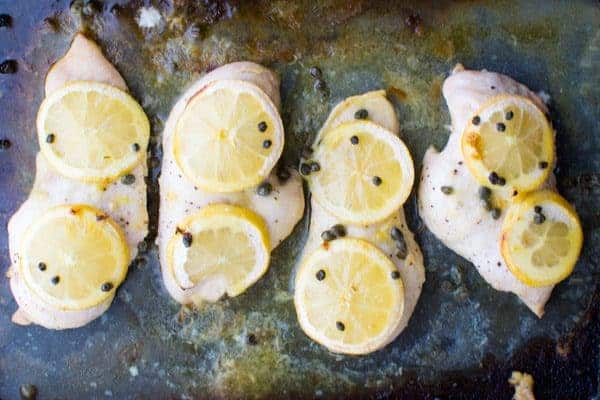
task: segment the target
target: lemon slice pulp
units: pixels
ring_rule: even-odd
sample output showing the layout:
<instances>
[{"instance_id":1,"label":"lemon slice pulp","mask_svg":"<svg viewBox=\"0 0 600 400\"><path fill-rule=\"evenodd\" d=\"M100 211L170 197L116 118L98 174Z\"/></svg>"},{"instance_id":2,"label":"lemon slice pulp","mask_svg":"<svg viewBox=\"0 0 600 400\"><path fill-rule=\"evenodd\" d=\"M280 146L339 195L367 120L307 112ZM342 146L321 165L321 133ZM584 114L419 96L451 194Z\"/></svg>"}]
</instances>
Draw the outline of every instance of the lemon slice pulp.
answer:
<instances>
[{"instance_id":1,"label":"lemon slice pulp","mask_svg":"<svg viewBox=\"0 0 600 400\"><path fill-rule=\"evenodd\" d=\"M366 354L383 346L395 337L397 327L402 315L404 304L404 287L394 264L377 247L361 239L343 238L324 244L307 257L297 272L295 283L295 307L300 325L307 335L333 352L352 354Z\"/></svg>"},{"instance_id":2,"label":"lemon slice pulp","mask_svg":"<svg viewBox=\"0 0 600 400\"><path fill-rule=\"evenodd\" d=\"M521 281L527 285L535 287L553 285L564 279L571 274L579 255L582 246L583 236L582 229L577 214L570 204L557 193L545 190L525 194L517 198L509 208L503 224L501 236L501 253L510 271Z\"/></svg>"},{"instance_id":3,"label":"lemon slice pulp","mask_svg":"<svg viewBox=\"0 0 600 400\"><path fill-rule=\"evenodd\" d=\"M121 90L109 85L95 82L77 81L66 85L50 94L42 103L38 112L37 121L38 139L41 151L52 166L61 174L69 178L86 182L109 183L131 170L141 161L149 139L149 122L143 110L133 98Z\"/></svg>"},{"instance_id":4,"label":"lemon slice pulp","mask_svg":"<svg viewBox=\"0 0 600 400\"><path fill-rule=\"evenodd\" d=\"M275 106L266 94L256 86L245 81L227 80L218 80L210 83L190 100L176 125L173 147L174 155L179 166L189 180L205 190L212 192L231 192L240 191L258 184L265 179L281 155L284 142L283 124Z\"/></svg>"},{"instance_id":5,"label":"lemon slice pulp","mask_svg":"<svg viewBox=\"0 0 600 400\"><path fill-rule=\"evenodd\" d=\"M66 310L81 310L93 307L113 296L116 288L125 278L129 261L129 251L123 232L113 220L101 211L86 205L65 205L49 210L26 230L21 244L20 253L19 270L29 288L46 303L55 308Z\"/></svg>"},{"instance_id":6,"label":"lemon slice pulp","mask_svg":"<svg viewBox=\"0 0 600 400\"><path fill-rule=\"evenodd\" d=\"M308 179L311 190L316 200L326 209L344 222L365 225L383 220L401 207L410 194L414 179L413 161L407 148L399 138L389 131L373 123L364 121L356 121L342 124L327 133L314 151L313 160L320 166L319 171L311 173Z\"/></svg>"},{"instance_id":7,"label":"lemon slice pulp","mask_svg":"<svg viewBox=\"0 0 600 400\"><path fill-rule=\"evenodd\" d=\"M167 250L167 260L174 278L183 289L195 288L205 300L216 301L225 293L230 296L236 296L242 293L265 273L269 265L270 251L268 231L262 218L251 210L242 207L220 204L213 204L203 208L180 223L174 235L169 242Z\"/></svg>"},{"instance_id":8,"label":"lemon slice pulp","mask_svg":"<svg viewBox=\"0 0 600 400\"><path fill-rule=\"evenodd\" d=\"M554 161L554 134L544 114L527 98L510 95L500 95L491 99L472 117L465 129L461 138L462 153L469 170L480 184L511 191L516 190L521 192L535 190L546 180Z\"/></svg>"}]
</instances>

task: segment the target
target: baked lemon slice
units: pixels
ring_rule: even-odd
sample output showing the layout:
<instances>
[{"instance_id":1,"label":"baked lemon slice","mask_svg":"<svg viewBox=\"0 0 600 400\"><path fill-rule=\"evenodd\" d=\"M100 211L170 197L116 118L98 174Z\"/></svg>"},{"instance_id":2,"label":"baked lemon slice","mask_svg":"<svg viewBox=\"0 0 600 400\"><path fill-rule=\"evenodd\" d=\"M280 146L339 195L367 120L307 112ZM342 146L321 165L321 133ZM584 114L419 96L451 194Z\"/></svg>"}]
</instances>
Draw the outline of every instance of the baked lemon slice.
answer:
<instances>
[{"instance_id":1,"label":"baked lemon slice","mask_svg":"<svg viewBox=\"0 0 600 400\"><path fill-rule=\"evenodd\" d=\"M404 301L404 288L398 272L391 260L375 246L364 240L351 238L344 238L325 243L306 258L297 272L295 283L295 307L300 325L307 335L333 352L351 354L365 354L382 347L395 337L396 329L403 313Z\"/></svg>"},{"instance_id":2,"label":"baked lemon slice","mask_svg":"<svg viewBox=\"0 0 600 400\"><path fill-rule=\"evenodd\" d=\"M167 259L168 265L177 283L184 289L194 288L205 300L216 301L224 294L231 296L239 295L260 278L268 268L270 257L269 235L265 223L261 217L249 209L231 205L215 204L206 206L180 223L167 248Z\"/></svg>"},{"instance_id":3,"label":"baked lemon slice","mask_svg":"<svg viewBox=\"0 0 600 400\"><path fill-rule=\"evenodd\" d=\"M314 149L312 165L318 166L318 170L310 173L308 179L313 196L327 210L344 222L365 225L383 220L399 209L409 196L414 180L414 171L413 162L408 149L396 135L374 123L363 121L354 121L341 124L323 136L321 143Z\"/></svg>"},{"instance_id":4,"label":"baked lemon slice","mask_svg":"<svg viewBox=\"0 0 600 400\"><path fill-rule=\"evenodd\" d=\"M123 91L112 86L95 82L77 81L68 84L53 92L42 102L37 115L37 126L39 143L41 151L52 166L61 174L69 178L86 182L109 183L132 169L141 161L149 139L149 122L142 108L132 97Z\"/></svg>"},{"instance_id":5,"label":"baked lemon slice","mask_svg":"<svg viewBox=\"0 0 600 400\"><path fill-rule=\"evenodd\" d=\"M480 184L520 192L535 190L546 180L554 161L554 133L545 115L527 98L510 95L499 95L489 100L471 119L464 130L461 140L462 153L469 170Z\"/></svg>"},{"instance_id":6,"label":"baked lemon slice","mask_svg":"<svg viewBox=\"0 0 600 400\"><path fill-rule=\"evenodd\" d=\"M393 132L400 130L397 117L393 106L387 98L385 90L377 90L354 96L349 97L334 107L319 133L319 135L315 141L318 142L324 134L344 122L355 120L367 120L375 123Z\"/></svg>"},{"instance_id":7,"label":"baked lemon slice","mask_svg":"<svg viewBox=\"0 0 600 400\"><path fill-rule=\"evenodd\" d=\"M66 205L54 208L46 212L27 229L23 237L19 253L19 271L28 287L41 299L51 307L63 310L81 310L94 307L113 295L115 290L125 278L129 261L129 250L122 230L112 219L98 209L85 205Z\"/></svg>"},{"instance_id":8,"label":"baked lemon slice","mask_svg":"<svg viewBox=\"0 0 600 400\"><path fill-rule=\"evenodd\" d=\"M218 80L210 83L193 97L188 103L176 126L174 137L174 155L179 166L189 180L199 187L210 192L231 192L240 191L256 185L265 179L281 155L284 142L284 134L283 125L276 107L267 95L256 86L245 81L229 80Z\"/></svg>"},{"instance_id":9,"label":"baked lemon slice","mask_svg":"<svg viewBox=\"0 0 600 400\"><path fill-rule=\"evenodd\" d=\"M501 232L501 253L510 271L521 281L527 285L536 287L552 285L561 281L571 274L579 255L582 246L583 234L579 219L574 209L563 197L553 191L543 190L529 193L516 198L508 210Z\"/></svg>"}]
</instances>

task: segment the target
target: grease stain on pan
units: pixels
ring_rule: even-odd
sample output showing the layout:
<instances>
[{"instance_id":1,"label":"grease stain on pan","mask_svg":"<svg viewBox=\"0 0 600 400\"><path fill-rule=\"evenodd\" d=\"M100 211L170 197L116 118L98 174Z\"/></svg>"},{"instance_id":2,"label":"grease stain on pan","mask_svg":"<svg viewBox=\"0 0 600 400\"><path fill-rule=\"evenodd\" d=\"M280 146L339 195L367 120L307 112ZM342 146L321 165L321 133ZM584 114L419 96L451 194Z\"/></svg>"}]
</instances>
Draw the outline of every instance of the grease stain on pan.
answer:
<instances>
[{"instance_id":1,"label":"grease stain on pan","mask_svg":"<svg viewBox=\"0 0 600 400\"><path fill-rule=\"evenodd\" d=\"M149 191L152 239L156 231L161 128L179 93L202 73L224 63L245 59L260 62L279 72L282 81L283 117L287 135L284 163L295 164L303 147L313 139L332 106L347 96L378 88L387 89L399 115L403 135L418 165L428 145L444 146L449 118L440 92L441 84L455 63L503 72L552 95L553 118L558 130L559 158L558 181L581 214L587 241L574 275L556 289L543 320L538 320L513 296L492 290L465 261L448 251L425 229L416 235L426 259L428 274L422 297L406 331L384 350L365 357L335 356L307 338L296 324L290 281L307 229L306 217L287 241L275 251L268 274L240 297L183 311L163 290L154 245L140 256L147 262L136 262L111 309L101 318L83 329L59 333L13 326L7 318L15 308L6 283L0 284L0 343L8 343L0 360L0 398L14 398L21 383L34 381L43 396L98 398L109 392L116 398L143 397L331 397L341 393L384 397L398 391L420 397L469 391L482 394L487 389L507 398L506 365L514 361L533 370L539 395L588 396L598 371L584 363L599 351L589 333L597 305L582 318L593 296L599 250L591 245L600 239L599 191L590 172L598 171L599 129L597 62L600 32L593 22L600 19L600 9L584 2L412 2L390 6L389 2L332 0L321 2L160 1L144 3L159 14L158 24L140 24L141 2L67 0L41 5L32 0L7 5L14 18L13 40L4 40L6 32L0 30L0 54L19 60L19 72L13 76L0 76L0 137L9 137L14 146L1 154L3 183L12 190L0 190L1 247L6 249L5 221L27 194L33 178L33 158L37 149L34 118L43 94L43 77L51 62L63 54L74 32L82 30L97 41L121 72L152 121ZM576 388L548 386L578 368L583 372ZM326 90L316 90L309 68L320 67ZM483 367L485 372L462 379L447 372ZM556 340L569 332L580 340L562 342L561 356L553 352ZM416 208L407 207L409 225L419 225ZM9 261L5 250L0 258L4 266Z\"/></svg>"}]
</instances>

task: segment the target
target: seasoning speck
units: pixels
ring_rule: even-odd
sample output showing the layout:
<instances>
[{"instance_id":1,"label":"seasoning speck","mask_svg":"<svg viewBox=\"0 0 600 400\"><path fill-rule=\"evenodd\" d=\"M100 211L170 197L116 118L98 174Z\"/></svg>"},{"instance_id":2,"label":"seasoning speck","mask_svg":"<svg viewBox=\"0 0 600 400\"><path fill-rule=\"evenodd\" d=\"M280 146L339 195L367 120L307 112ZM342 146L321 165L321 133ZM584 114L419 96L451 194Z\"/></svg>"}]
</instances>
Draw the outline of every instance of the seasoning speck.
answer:
<instances>
[{"instance_id":1,"label":"seasoning speck","mask_svg":"<svg viewBox=\"0 0 600 400\"><path fill-rule=\"evenodd\" d=\"M264 121L262 121L258 123L258 129L260 132L264 132L266 131L268 127L266 122Z\"/></svg>"},{"instance_id":2,"label":"seasoning speck","mask_svg":"<svg viewBox=\"0 0 600 400\"><path fill-rule=\"evenodd\" d=\"M440 188L443 194L449 195L453 193L453 187L449 186L441 186L441 188Z\"/></svg>"},{"instance_id":3,"label":"seasoning speck","mask_svg":"<svg viewBox=\"0 0 600 400\"><path fill-rule=\"evenodd\" d=\"M534 216L533 220L535 224L539 224L537 225L544 223L546 218L545 217L544 215L540 213L536 213Z\"/></svg>"},{"instance_id":4,"label":"seasoning speck","mask_svg":"<svg viewBox=\"0 0 600 400\"><path fill-rule=\"evenodd\" d=\"M320 171L320 167L319 163L315 162L311 162L310 166L311 170L311 172L316 172Z\"/></svg>"},{"instance_id":5,"label":"seasoning speck","mask_svg":"<svg viewBox=\"0 0 600 400\"><path fill-rule=\"evenodd\" d=\"M124 175L121 179L121 183L125 185L131 185L136 182L134 181L136 180L135 175L131 174L126 174L128 175Z\"/></svg>"},{"instance_id":6,"label":"seasoning speck","mask_svg":"<svg viewBox=\"0 0 600 400\"><path fill-rule=\"evenodd\" d=\"M500 218L501 214L501 209L498 208L494 208L491 210L491 214L492 218L496 220Z\"/></svg>"},{"instance_id":7,"label":"seasoning speck","mask_svg":"<svg viewBox=\"0 0 600 400\"><path fill-rule=\"evenodd\" d=\"M12 74L16 73L18 68L17 66L17 62L14 60L6 60L1 63L0 64L0 74Z\"/></svg>"},{"instance_id":8,"label":"seasoning speck","mask_svg":"<svg viewBox=\"0 0 600 400\"><path fill-rule=\"evenodd\" d=\"M276 174L280 182L284 182L288 180L291 176L290 172L288 170L285 166L282 166L278 168Z\"/></svg>"},{"instance_id":9,"label":"seasoning speck","mask_svg":"<svg viewBox=\"0 0 600 400\"><path fill-rule=\"evenodd\" d=\"M480 117L476 115L472 119L472 124L477 126L478 125L479 125L481 121Z\"/></svg>"},{"instance_id":10,"label":"seasoning speck","mask_svg":"<svg viewBox=\"0 0 600 400\"><path fill-rule=\"evenodd\" d=\"M499 132L504 132L506 129L506 125L503 123L497 123L496 128Z\"/></svg>"},{"instance_id":11,"label":"seasoning speck","mask_svg":"<svg viewBox=\"0 0 600 400\"><path fill-rule=\"evenodd\" d=\"M341 224L337 224L333 226L332 226L331 230L336 236L337 237L342 237L346 236L347 232L345 226Z\"/></svg>"},{"instance_id":12,"label":"seasoning speck","mask_svg":"<svg viewBox=\"0 0 600 400\"><path fill-rule=\"evenodd\" d=\"M51 278L51 283L55 285L59 283L60 279L60 277L59 276L55 276Z\"/></svg>"},{"instance_id":13,"label":"seasoning speck","mask_svg":"<svg viewBox=\"0 0 600 400\"><path fill-rule=\"evenodd\" d=\"M19 391L20 395L23 400L35 400L37 397L38 392L37 387L31 384L24 384L19 387Z\"/></svg>"},{"instance_id":14,"label":"seasoning speck","mask_svg":"<svg viewBox=\"0 0 600 400\"><path fill-rule=\"evenodd\" d=\"M12 25L12 18L10 15L6 14L0 14L0 27L11 27Z\"/></svg>"},{"instance_id":15,"label":"seasoning speck","mask_svg":"<svg viewBox=\"0 0 600 400\"><path fill-rule=\"evenodd\" d=\"M356 119L367 119L368 117L368 111L365 109L360 109L355 112L354 117Z\"/></svg>"},{"instance_id":16,"label":"seasoning speck","mask_svg":"<svg viewBox=\"0 0 600 400\"><path fill-rule=\"evenodd\" d=\"M311 167L310 165L306 163L302 163L300 166L300 173L303 175L309 175L311 171Z\"/></svg>"},{"instance_id":17,"label":"seasoning speck","mask_svg":"<svg viewBox=\"0 0 600 400\"><path fill-rule=\"evenodd\" d=\"M272 187L271 183L267 182L264 182L260 184L257 189L257 194L261 196L267 196L271 193L273 188Z\"/></svg>"},{"instance_id":18,"label":"seasoning speck","mask_svg":"<svg viewBox=\"0 0 600 400\"><path fill-rule=\"evenodd\" d=\"M258 343L257 339L255 335L251 333L252 334L248 334L247 338L247 342L248 344L253 346L258 344Z\"/></svg>"},{"instance_id":19,"label":"seasoning speck","mask_svg":"<svg viewBox=\"0 0 600 400\"><path fill-rule=\"evenodd\" d=\"M187 248L191 247L193 241L193 237L191 233L187 232L184 232L182 236L183 245Z\"/></svg>"},{"instance_id":20,"label":"seasoning speck","mask_svg":"<svg viewBox=\"0 0 600 400\"><path fill-rule=\"evenodd\" d=\"M537 205L535 206L534 207L534 212L538 214L542 212L542 207L538 205Z\"/></svg>"},{"instance_id":21,"label":"seasoning speck","mask_svg":"<svg viewBox=\"0 0 600 400\"><path fill-rule=\"evenodd\" d=\"M340 321L336 321L336 328L340 331L344 331L345 329L345 324Z\"/></svg>"},{"instance_id":22,"label":"seasoning speck","mask_svg":"<svg viewBox=\"0 0 600 400\"><path fill-rule=\"evenodd\" d=\"M41 271L45 271L47 269L47 265L43 262L39 262L38 265L38 269Z\"/></svg>"},{"instance_id":23,"label":"seasoning speck","mask_svg":"<svg viewBox=\"0 0 600 400\"><path fill-rule=\"evenodd\" d=\"M321 270L318 271L315 276L318 281L321 281L325 279L326 275L325 271L321 269Z\"/></svg>"},{"instance_id":24,"label":"seasoning speck","mask_svg":"<svg viewBox=\"0 0 600 400\"><path fill-rule=\"evenodd\" d=\"M319 79L315 82L314 87L315 89L321 91L325 90L327 86L325 82L325 81L321 80L323 79Z\"/></svg>"},{"instance_id":25,"label":"seasoning speck","mask_svg":"<svg viewBox=\"0 0 600 400\"><path fill-rule=\"evenodd\" d=\"M334 240L336 238L334 233L333 232L329 230L326 230L322 232L321 236L322 240L326 242Z\"/></svg>"},{"instance_id":26,"label":"seasoning speck","mask_svg":"<svg viewBox=\"0 0 600 400\"><path fill-rule=\"evenodd\" d=\"M479 188L478 195L479 193L479 198L483 200L487 200L490 199L491 195L491 189L487 188L489 187L482 186Z\"/></svg>"},{"instance_id":27,"label":"seasoning speck","mask_svg":"<svg viewBox=\"0 0 600 400\"><path fill-rule=\"evenodd\" d=\"M141 148L139 144L137 143L133 143L131 147L134 152L138 152L140 149Z\"/></svg>"},{"instance_id":28,"label":"seasoning speck","mask_svg":"<svg viewBox=\"0 0 600 400\"><path fill-rule=\"evenodd\" d=\"M10 140L6 139L1 139L0 142L0 150L6 150L10 148L11 147L11 143Z\"/></svg>"},{"instance_id":29,"label":"seasoning speck","mask_svg":"<svg viewBox=\"0 0 600 400\"><path fill-rule=\"evenodd\" d=\"M540 161L539 164L539 168L542 169L546 169L548 166L548 162L544 161Z\"/></svg>"},{"instance_id":30,"label":"seasoning speck","mask_svg":"<svg viewBox=\"0 0 600 400\"><path fill-rule=\"evenodd\" d=\"M382 183L382 179L378 176L374 176L372 179L372 183L376 186L380 186Z\"/></svg>"},{"instance_id":31,"label":"seasoning speck","mask_svg":"<svg viewBox=\"0 0 600 400\"><path fill-rule=\"evenodd\" d=\"M103 292L107 292L111 290L113 288L113 284L110 282L106 282L101 285L101 289Z\"/></svg>"},{"instance_id":32,"label":"seasoning speck","mask_svg":"<svg viewBox=\"0 0 600 400\"><path fill-rule=\"evenodd\" d=\"M262 144L262 147L266 149L270 148L272 144L272 141L267 139L268 140L264 140Z\"/></svg>"},{"instance_id":33,"label":"seasoning speck","mask_svg":"<svg viewBox=\"0 0 600 400\"><path fill-rule=\"evenodd\" d=\"M511 120L514 116L514 115L513 111L508 110L510 111L506 112L505 117L506 120Z\"/></svg>"},{"instance_id":34,"label":"seasoning speck","mask_svg":"<svg viewBox=\"0 0 600 400\"><path fill-rule=\"evenodd\" d=\"M314 78L320 79L322 76L322 72L319 67L315 66L311 66L309 69L309 74Z\"/></svg>"},{"instance_id":35,"label":"seasoning speck","mask_svg":"<svg viewBox=\"0 0 600 400\"><path fill-rule=\"evenodd\" d=\"M55 140L55 135L51 133L46 136L46 143L53 143Z\"/></svg>"},{"instance_id":36,"label":"seasoning speck","mask_svg":"<svg viewBox=\"0 0 600 400\"><path fill-rule=\"evenodd\" d=\"M491 172L488 178L491 184L492 183L494 185L504 186L506 182L505 179L506 178L501 177L494 171L492 172Z\"/></svg>"},{"instance_id":37,"label":"seasoning speck","mask_svg":"<svg viewBox=\"0 0 600 400\"><path fill-rule=\"evenodd\" d=\"M396 280L400 278L400 274L399 271L395 270L396 271L392 271L391 275L392 279Z\"/></svg>"},{"instance_id":38,"label":"seasoning speck","mask_svg":"<svg viewBox=\"0 0 600 400\"><path fill-rule=\"evenodd\" d=\"M351 144L356 145L359 143L359 138L355 135L350 138L350 140Z\"/></svg>"}]
</instances>

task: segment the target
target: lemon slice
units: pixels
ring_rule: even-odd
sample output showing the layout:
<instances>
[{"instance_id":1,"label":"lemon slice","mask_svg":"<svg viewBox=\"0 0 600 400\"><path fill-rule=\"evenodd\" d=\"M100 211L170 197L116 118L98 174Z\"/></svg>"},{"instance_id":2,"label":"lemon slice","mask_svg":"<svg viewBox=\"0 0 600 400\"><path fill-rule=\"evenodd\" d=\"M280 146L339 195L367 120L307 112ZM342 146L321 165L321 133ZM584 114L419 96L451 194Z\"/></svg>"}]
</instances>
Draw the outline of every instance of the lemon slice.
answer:
<instances>
[{"instance_id":1,"label":"lemon slice","mask_svg":"<svg viewBox=\"0 0 600 400\"><path fill-rule=\"evenodd\" d=\"M403 312L404 302L404 286L395 265L377 247L361 239L345 238L325 243L306 258L297 272L295 283L295 307L300 325L307 335L333 352L351 354L364 354L377 350L394 339Z\"/></svg>"},{"instance_id":2,"label":"lemon slice","mask_svg":"<svg viewBox=\"0 0 600 400\"><path fill-rule=\"evenodd\" d=\"M258 280L268 269L270 254L269 235L263 219L251 210L242 207L220 204L213 204L203 208L180 223L174 235L169 241L167 249L167 262L177 283L185 290L194 287L205 300L216 301L225 293L230 296L237 296Z\"/></svg>"},{"instance_id":3,"label":"lemon slice","mask_svg":"<svg viewBox=\"0 0 600 400\"><path fill-rule=\"evenodd\" d=\"M54 208L46 212L27 229L23 237L20 248L19 270L29 288L43 301L52 307L63 310L81 310L94 307L113 295L115 290L125 278L129 261L129 250L122 230L112 219L99 210L87 205L66 205Z\"/></svg>"},{"instance_id":4,"label":"lemon slice","mask_svg":"<svg viewBox=\"0 0 600 400\"><path fill-rule=\"evenodd\" d=\"M95 82L77 81L66 85L50 94L41 104L37 117L37 125L39 144L42 152L51 165L60 173L69 178L87 182L108 183L131 170L141 161L149 139L149 122L143 110L133 98L123 91L112 86Z\"/></svg>"},{"instance_id":5,"label":"lemon slice","mask_svg":"<svg viewBox=\"0 0 600 400\"><path fill-rule=\"evenodd\" d=\"M471 119L464 130L461 140L462 153L470 172L480 184L512 191L516 190L521 192L535 190L546 180L554 161L554 135L546 116L527 98L509 95L499 95L487 102Z\"/></svg>"},{"instance_id":6,"label":"lemon slice","mask_svg":"<svg viewBox=\"0 0 600 400\"><path fill-rule=\"evenodd\" d=\"M527 285L536 287L553 285L561 281L571 274L579 255L582 246L583 234L579 219L573 207L557 193L546 190L526 194L517 198L509 208L501 232L501 253L510 271L521 281Z\"/></svg>"},{"instance_id":7,"label":"lemon slice","mask_svg":"<svg viewBox=\"0 0 600 400\"><path fill-rule=\"evenodd\" d=\"M231 192L240 191L256 185L265 179L281 155L284 142L284 134L283 125L275 105L263 91L256 86L245 81L227 80L218 80L210 83L190 100L177 123L174 138L174 155L179 166L189 180L199 187L210 192Z\"/></svg>"},{"instance_id":8,"label":"lemon slice","mask_svg":"<svg viewBox=\"0 0 600 400\"><path fill-rule=\"evenodd\" d=\"M393 132L399 131L399 124L393 106L387 98L385 90L377 90L354 96L349 97L334 107L319 133L319 135L315 141L317 144L324 134L342 123L358 119L367 120L375 123Z\"/></svg>"},{"instance_id":9,"label":"lemon slice","mask_svg":"<svg viewBox=\"0 0 600 400\"><path fill-rule=\"evenodd\" d=\"M313 153L314 164L319 166L319 170L311 173L308 179L314 197L323 207L344 222L365 225L383 220L401 207L410 194L414 179L413 161L406 146L396 135L374 123L363 121L356 121L342 124L327 133Z\"/></svg>"}]
</instances>

